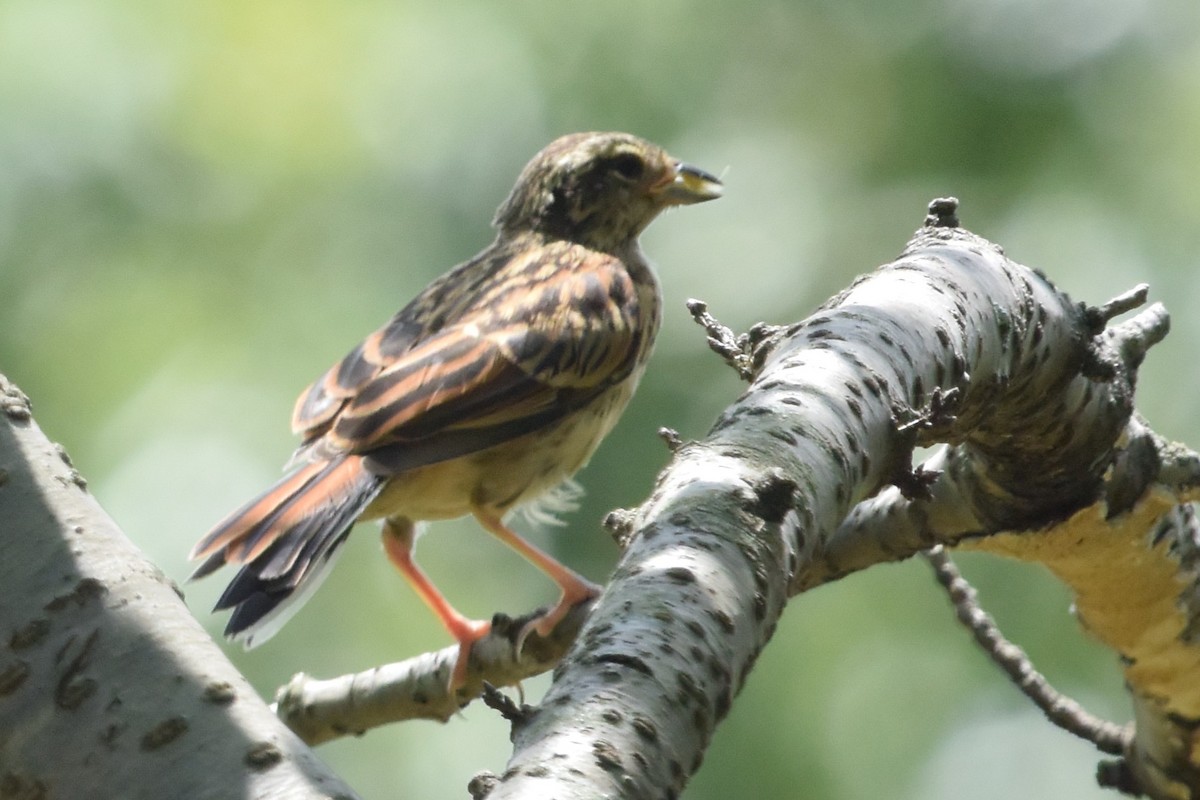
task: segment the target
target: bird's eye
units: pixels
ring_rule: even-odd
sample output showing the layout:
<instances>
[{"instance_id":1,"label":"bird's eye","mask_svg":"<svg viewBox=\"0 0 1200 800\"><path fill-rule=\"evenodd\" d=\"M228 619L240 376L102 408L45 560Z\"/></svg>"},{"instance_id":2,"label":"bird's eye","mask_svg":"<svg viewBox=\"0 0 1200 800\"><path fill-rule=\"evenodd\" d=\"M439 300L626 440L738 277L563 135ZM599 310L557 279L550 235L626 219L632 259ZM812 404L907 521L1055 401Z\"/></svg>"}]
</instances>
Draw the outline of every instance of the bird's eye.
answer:
<instances>
[{"instance_id":1,"label":"bird's eye","mask_svg":"<svg viewBox=\"0 0 1200 800\"><path fill-rule=\"evenodd\" d=\"M636 180L640 178L644 172L645 165L641 158L634 154L629 153L617 155L610 161L610 169L622 177L629 180Z\"/></svg>"}]
</instances>

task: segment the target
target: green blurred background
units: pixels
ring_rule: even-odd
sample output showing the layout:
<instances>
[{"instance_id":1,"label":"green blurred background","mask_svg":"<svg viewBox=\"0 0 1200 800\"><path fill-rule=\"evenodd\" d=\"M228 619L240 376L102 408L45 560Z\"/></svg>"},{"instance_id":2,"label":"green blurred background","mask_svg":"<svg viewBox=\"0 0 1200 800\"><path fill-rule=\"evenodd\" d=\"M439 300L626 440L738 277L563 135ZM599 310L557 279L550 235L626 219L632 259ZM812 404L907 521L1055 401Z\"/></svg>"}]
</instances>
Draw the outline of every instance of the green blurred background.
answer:
<instances>
[{"instance_id":1,"label":"green blurred background","mask_svg":"<svg viewBox=\"0 0 1200 800\"><path fill-rule=\"evenodd\" d=\"M174 578L186 576L185 551L210 524L272 480L294 445L286 426L295 393L435 276L491 240L487 221L527 159L554 136L579 129L625 129L645 136L726 179L725 199L665 216L643 238L662 275L668 306L657 355L628 414L583 475L588 500L567 529L534 536L599 581L617 556L598 522L607 509L639 503L668 454L653 432L663 424L697 438L741 389L686 316L684 299L699 296L732 327L799 318L849 280L896 255L935 195L958 195L965 223L1082 299L1099 302L1143 280L1176 311L1174 335L1150 355L1138 403L1161 433L1200 445L1193 352L1200 327L1186 305L1199 294L1200 5L1191 0L814 0L810 2L495 2L0 0L0 368L32 396L38 422L69 449L100 499L135 541ZM1092 752L1040 720L959 631L923 563L879 567L794 601L687 793L688 798L1095 798ZM373 530L362 530L306 611L260 650L230 653L266 696L297 670L328 677L446 645L446 636L385 561ZM475 771L503 769L507 727L489 710L474 706L447 725L405 724L319 750L364 796L459 796ZM1040 571L992 560L963 558L987 605L1057 684L1103 714L1127 718L1115 658L1076 630L1066 593ZM520 612L552 599L552 586L471 524L449 523L421 541L420 560L467 613ZM223 580L188 587L189 604L215 633L224 622L207 612Z\"/></svg>"}]
</instances>

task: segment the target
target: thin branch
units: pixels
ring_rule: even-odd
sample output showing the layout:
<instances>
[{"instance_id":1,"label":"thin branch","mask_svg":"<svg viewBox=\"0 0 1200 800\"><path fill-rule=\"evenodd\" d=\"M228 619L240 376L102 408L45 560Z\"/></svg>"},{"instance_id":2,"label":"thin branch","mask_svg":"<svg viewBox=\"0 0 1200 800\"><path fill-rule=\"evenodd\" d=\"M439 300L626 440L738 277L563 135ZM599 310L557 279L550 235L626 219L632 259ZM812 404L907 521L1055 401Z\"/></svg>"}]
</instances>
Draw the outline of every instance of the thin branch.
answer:
<instances>
[{"instance_id":1,"label":"thin branch","mask_svg":"<svg viewBox=\"0 0 1200 800\"><path fill-rule=\"evenodd\" d=\"M678 432L674 429L665 426L659 428L658 433L659 437L664 441L669 451L673 453L678 451L684 444Z\"/></svg>"},{"instance_id":2,"label":"thin branch","mask_svg":"<svg viewBox=\"0 0 1200 800\"><path fill-rule=\"evenodd\" d=\"M1143 305L1148 298L1150 284L1142 283L1102 304L1095 309L1101 322L1106 323L1120 315Z\"/></svg>"},{"instance_id":3,"label":"thin branch","mask_svg":"<svg viewBox=\"0 0 1200 800\"><path fill-rule=\"evenodd\" d=\"M535 711L534 707L513 700L491 684L485 682L481 698L486 705L501 714L501 716L514 726L525 724Z\"/></svg>"},{"instance_id":4,"label":"thin branch","mask_svg":"<svg viewBox=\"0 0 1200 800\"><path fill-rule=\"evenodd\" d=\"M932 568L939 584L946 589L959 621L970 630L979 646L1010 678L1013 682L1044 714L1051 723L1094 744L1100 751L1112 755L1123 755L1132 740L1133 728L1116 724L1091 715L1076 702L1056 691L1034 666L1022 649L1005 638L990 615L983 610L978 601L977 592L963 576L941 545L924 552L924 556Z\"/></svg>"},{"instance_id":5,"label":"thin branch","mask_svg":"<svg viewBox=\"0 0 1200 800\"><path fill-rule=\"evenodd\" d=\"M360 735L377 726L412 719L447 720L472 700L484 694L488 686L518 686L521 681L545 672L557 664L573 641L596 601L590 600L574 607L547 638L531 633L518 654L513 641L525 622L539 614L538 610L516 620L500 614L493 618L491 632L472 646L465 684L452 695L448 690L448 679L458 654L458 645L354 674L321 681L300 672L277 691L273 708L280 719L310 746L348 735Z\"/></svg>"},{"instance_id":6,"label":"thin branch","mask_svg":"<svg viewBox=\"0 0 1200 800\"><path fill-rule=\"evenodd\" d=\"M754 372L752 367L753 353L747 336L737 337L731 329L721 323L709 313L707 303L696 299L692 299L687 302L687 307L695 322L703 327L708 335L707 342L710 348L724 359L724 361L736 371L741 379L748 381L752 379Z\"/></svg>"}]
</instances>

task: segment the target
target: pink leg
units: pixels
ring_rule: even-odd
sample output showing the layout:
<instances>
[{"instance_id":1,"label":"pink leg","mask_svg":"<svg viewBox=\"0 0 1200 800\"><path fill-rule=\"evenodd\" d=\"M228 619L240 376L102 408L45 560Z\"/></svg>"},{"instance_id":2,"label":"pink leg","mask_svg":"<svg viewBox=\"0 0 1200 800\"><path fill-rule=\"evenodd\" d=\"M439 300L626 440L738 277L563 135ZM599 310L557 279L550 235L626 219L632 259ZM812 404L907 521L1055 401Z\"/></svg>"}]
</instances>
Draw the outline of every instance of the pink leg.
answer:
<instances>
[{"instance_id":1,"label":"pink leg","mask_svg":"<svg viewBox=\"0 0 1200 800\"><path fill-rule=\"evenodd\" d=\"M385 550L389 558L414 590L434 613L454 639L459 643L459 653L447 687L452 693L466 682L470 648L474 643L488 634L491 627L490 621L474 620L466 617L456 610L416 564L412 555L414 540L412 524L405 520L402 524L386 520L383 524L382 537Z\"/></svg>"},{"instance_id":2,"label":"pink leg","mask_svg":"<svg viewBox=\"0 0 1200 800\"><path fill-rule=\"evenodd\" d=\"M480 509L475 509L474 515L483 527L550 577L560 588L562 593L556 605L547 612L527 624L518 635L516 645L518 654L528 633L535 631L542 637L548 636L567 613L578 603L597 597L602 588L582 577L525 540L502 523L501 519Z\"/></svg>"}]
</instances>

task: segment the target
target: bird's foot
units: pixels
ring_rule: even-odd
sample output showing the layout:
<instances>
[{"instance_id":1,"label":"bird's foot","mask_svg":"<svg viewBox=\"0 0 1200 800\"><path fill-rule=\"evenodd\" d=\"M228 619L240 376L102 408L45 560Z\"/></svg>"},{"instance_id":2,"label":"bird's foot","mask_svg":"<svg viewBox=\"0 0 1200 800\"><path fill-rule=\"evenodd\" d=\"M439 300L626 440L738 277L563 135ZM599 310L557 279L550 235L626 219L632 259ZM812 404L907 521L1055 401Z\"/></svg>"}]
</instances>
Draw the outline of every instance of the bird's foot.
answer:
<instances>
[{"instance_id":1,"label":"bird's foot","mask_svg":"<svg viewBox=\"0 0 1200 800\"><path fill-rule=\"evenodd\" d=\"M536 617L523 625L516 638L515 646L518 656L522 651L524 642L531 633L536 633L543 638L549 637L558 624L578 604L592 600L601 594L602 587L587 581L580 580L568 588L565 588L557 603L547 612Z\"/></svg>"}]
</instances>

